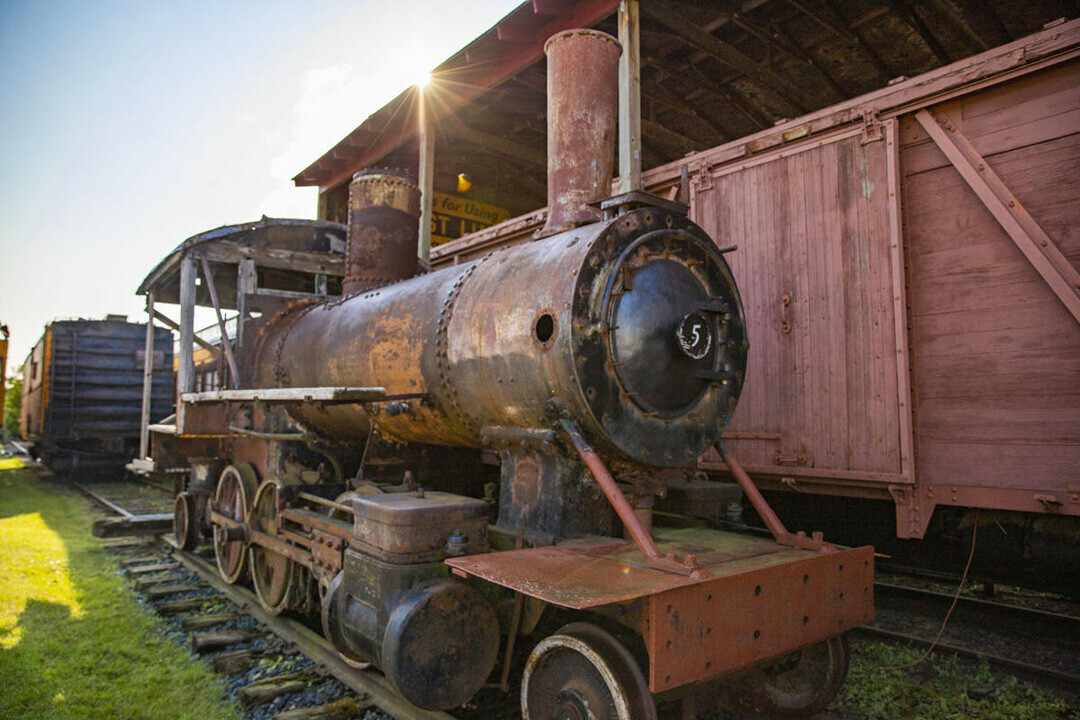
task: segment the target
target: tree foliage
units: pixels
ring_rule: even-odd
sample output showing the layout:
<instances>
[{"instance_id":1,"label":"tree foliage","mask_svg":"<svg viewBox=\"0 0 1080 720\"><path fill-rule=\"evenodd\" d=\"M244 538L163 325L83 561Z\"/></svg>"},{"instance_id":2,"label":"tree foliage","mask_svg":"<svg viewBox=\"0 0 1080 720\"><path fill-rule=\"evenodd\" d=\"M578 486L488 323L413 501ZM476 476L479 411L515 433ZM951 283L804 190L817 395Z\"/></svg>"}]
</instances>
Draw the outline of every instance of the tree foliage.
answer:
<instances>
[{"instance_id":1,"label":"tree foliage","mask_svg":"<svg viewBox=\"0 0 1080 720\"><path fill-rule=\"evenodd\" d=\"M8 379L3 411L3 430L6 437L18 437L23 379L21 373L17 373Z\"/></svg>"}]
</instances>

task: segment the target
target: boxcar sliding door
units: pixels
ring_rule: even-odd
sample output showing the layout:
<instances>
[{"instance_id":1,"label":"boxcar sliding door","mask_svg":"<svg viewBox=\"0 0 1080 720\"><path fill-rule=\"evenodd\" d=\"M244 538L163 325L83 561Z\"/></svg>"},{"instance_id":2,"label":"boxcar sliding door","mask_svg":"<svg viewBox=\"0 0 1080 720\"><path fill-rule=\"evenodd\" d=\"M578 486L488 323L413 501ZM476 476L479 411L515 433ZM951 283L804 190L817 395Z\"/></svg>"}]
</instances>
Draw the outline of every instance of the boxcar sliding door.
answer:
<instances>
[{"instance_id":1,"label":"boxcar sliding door","mask_svg":"<svg viewBox=\"0 0 1080 720\"><path fill-rule=\"evenodd\" d=\"M878 496L910 482L911 444L901 252L898 214L895 121L887 121L868 136L860 127L795 146L786 146L703 171L691 182L693 217L723 246L739 246L727 256L743 294L751 343L745 390L727 436L727 445L757 479L810 491L835 483L866 487L866 494Z\"/></svg>"}]
</instances>

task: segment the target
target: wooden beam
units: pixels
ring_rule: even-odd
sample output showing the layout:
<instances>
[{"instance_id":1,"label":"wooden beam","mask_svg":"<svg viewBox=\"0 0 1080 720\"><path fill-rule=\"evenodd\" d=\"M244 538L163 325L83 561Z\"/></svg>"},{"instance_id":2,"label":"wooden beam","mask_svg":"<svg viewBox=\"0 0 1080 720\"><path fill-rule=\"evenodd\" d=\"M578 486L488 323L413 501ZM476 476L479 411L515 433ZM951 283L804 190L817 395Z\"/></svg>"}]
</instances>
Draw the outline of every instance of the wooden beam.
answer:
<instances>
[{"instance_id":1,"label":"wooden beam","mask_svg":"<svg viewBox=\"0 0 1080 720\"><path fill-rule=\"evenodd\" d=\"M904 0L890 0L890 5L895 13L916 32L942 65L948 65L952 60L950 55L934 36L930 28L926 25L913 7Z\"/></svg>"},{"instance_id":2,"label":"wooden beam","mask_svg":"<svg viewBox=\"0 0 1080 720\"><path fill-rule=\"evenodd\" d=\"M775 118L766 116L743 99L733 87L716 86L709 83L707 76L696 68L692 67L686 70L687 74L697 81L699 88L706 92L711 92L720 98L748 120L757 129L764 129L771 126Z\"/></svg>"},{"instance_id":3,"label":"wooden beam","mask_svg":"<svg viewBox=\"0 0 1080 720\"><path fill-rule=\"evenodd\" d=\"M153 318L176 332L180 332L181 325L163 314L159 311L155 310L153 314ZM194 335L194 343L213 353L217 353L217 347L201 338L197 335Z\"/></svg>"},{"instance_id":4,"label":"wooden beam","mask_svg":"<svg viewBox=\"0 0 1080 720\"><path fill-rule=\"evenodd\" d=\"M1055 244L1036 222L965 136L950 122L940 123L924 108L916 113L916 119L956 169L1077 322L1080 323L1080 274Z\"/></svg>"},{"instance_id":5,"label":"wooden beam","mask_svg":"<svg viewBox=\"0 0 1080 720\"><path fill-rule=\"evenodd\" d=\"M680 15L676 7L659 0L649 0L643 8L653 19L680 34L686 42L745 75L757 84L763 93L776 93L800 112L806 112L817 104L789 80L774 72Z\"/></svg>"},{"instance_id":6,"label":"wooden beam","mask_svg":"<svg viewBox=\"0 0 1080 720\"><path fill-rule=\"evenodd\" d=\"M418 258L426 266L429 262L431 243L434 175L435 129L433 125L428 119L428 99L425 92L421 88L420 97L418 175L421 194L421 209L419 219L417 254Z\"/></svg>"},{"instance_id":7,"label":"wooden beam","mask_svg":"<svg viewBox=\"0 0 1080 720\"><path fill-rule=\"evenodd\" d=\"M245 338L244 327L247 316L247 294L255 292L257 285L257 279L254 259L244 258L239 261L237 271L235 306L237 310L236 346L241 349L246 342Z\"/></svg>"},{"instance_id":8,"label":"wooden beam","mask_svg":"<svg viewBox=\"0 0 1080 720\"><path fill-rule=\"evenodd\" d=\"M988 40L988 49L1008 43L1014 39L990 3L985 0L956 0L956 4L960 11L962 21L966 24L970 24L975 33Z\"/></svg>"},{"instance_id":9,"label":"wooden beam","mask_svg":"<svg viewBox=\"0 0 1080 720\"><path fill-rule=\"evenodd\" d=\"M261 267L304 272L312 274L326 274L339 277L344 275L345 263L343 255L324 253L312 253L292 251L274 248L253 248L232 243L212 243L200 248L200 254L212 262L238 264L243 259L252 259Z\"/></svg>"},{"instance_id":10,"label":"wooden beam","mask_svg":"<svg viewBox=\"0 0 1080 720\"><path fill-rule=\"evenodd\" d=\"M641 145L641 92L639 0L621 0L618 13L618 33L622 51L619 62L618 97L619 146L618 151L619 193L625 193L641 189L642 150Z\"/></svg>"},{"instance_id":11,"label":"wooden beam","mask_svg":"<svg viewBox=\"0 0 1080 720\"><path fill-rule=\"evenodd\" d=\"M676 150L683 155L700 150L708 146L709 144L694 140L671 130L656 122L642 118L643 139L652 140Z\"/></svg>"},{"instance_id":12,"label":"wooden beam","mask_svg":"<svg viewBox=\"0 0 1080 720\"><path fill-rule=\"evenodd\" d=\"M196 282L197 273L195 256L185 254L181 260L179 296L181 317L179 329L179 359L177 393L191 392L194 387L194 373L193 348L195 336L194 329L194 312L196 297Z\"/></svg>"},{"instance_id":13,"label":"wooden beam","mask_svg":"<svg viewBox=\"0 0 1080 720\"><path fill-rule=\"evenodd\" d=\"M704 117L693 104L682 98L666 88L661 81L648 83L646 96L656 103L666 106L697 122L706 128L712 137L711 141L722 142L732 139L730 135L717 128L712 120Z\"/></svg>"},{"instance_id":14,"label":"wooden beam","mask_svg":"<svg viewBox=\"0 0 1080 720\"><path fill-rule=\"evenodd\" d=\"M759 27L740 17L738 22L745 29L787 55L808 65L833 91L835 100L839 101L851 97L854 93L847 92L836 82L832 76L812 54L809 50L799 45L795 37L789 34L776 22L772 23L771 30Z\"/></svg>"},{"instance_id":15,"label":"wooden beam","mask_svg":"<svg viewBox=\"0 0 1080 720\"><path fill-rule=\"evenodd\" d=\"M232 350L231 344L218 295L208 261L204 256L201 260L202 272L209 292L219 328L223 351L232 375L232 384L235 389L242 387L242 382Z\"/></svg>"},{"instance_id":16,"label":"wooden beam","mask_svg":"<svg viewBox=\"0 0 1080 720\"><path fill-rule=\"evenodd\" d=\"M992 47L982 35L974 29L968 19L964 16L963 11L959 4L955 4L948 0L930 0L930 3L942 17L946 18L953 27L957 34L965 39L966 43L971 50L976 53L987 50Z\"/></svg>"},{"instance_id":17,"label":"wooden beam","mask_svg":"<svg viewBox=\"0 0 1080 720\"><path fill-rule=\"evenodd\" d=\"M155 327L153 322L154 312L155 294L153 290L148 290L146 299L147 324L144 348L144 365L143 392L141 410L139 459L148 457L149 430L152 392Z\"/></svg>"},{"instance_id":18,"label":"wooden beam","mask_svg":"<svg viewBox=\"0 0 1080 720\"><path fill-rule=\"evenodd\" d=\"M850 27L839 11L829 0L825 0L823 7L820 11L813 7L805 0L788 0L788 3L800 12L834 34L856 44L871 60L876 70L878 82L883 84L899 74L888 67L868 42L864 39L860 33Z\"/></svg>"}]
</instances>

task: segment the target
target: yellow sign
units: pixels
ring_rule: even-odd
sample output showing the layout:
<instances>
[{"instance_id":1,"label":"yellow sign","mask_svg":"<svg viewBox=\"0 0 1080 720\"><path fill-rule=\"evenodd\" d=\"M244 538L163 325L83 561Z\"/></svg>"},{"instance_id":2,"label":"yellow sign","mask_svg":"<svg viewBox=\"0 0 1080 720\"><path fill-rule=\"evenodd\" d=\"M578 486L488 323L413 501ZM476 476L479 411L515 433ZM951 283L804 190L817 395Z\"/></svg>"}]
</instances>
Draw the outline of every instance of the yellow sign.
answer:
<instances>
[{"instance_id":1,"label":"yellow sign","mask_svg":"<svg viewBox=\"0 0 1080 720\"><path fill-rule=\"evenodd\" d=\"M438 245L501 222L509 218L509 213L507 209L474 201L470 199L433 191L432 196L432 245Z\"/></svg>"}]
</instances>

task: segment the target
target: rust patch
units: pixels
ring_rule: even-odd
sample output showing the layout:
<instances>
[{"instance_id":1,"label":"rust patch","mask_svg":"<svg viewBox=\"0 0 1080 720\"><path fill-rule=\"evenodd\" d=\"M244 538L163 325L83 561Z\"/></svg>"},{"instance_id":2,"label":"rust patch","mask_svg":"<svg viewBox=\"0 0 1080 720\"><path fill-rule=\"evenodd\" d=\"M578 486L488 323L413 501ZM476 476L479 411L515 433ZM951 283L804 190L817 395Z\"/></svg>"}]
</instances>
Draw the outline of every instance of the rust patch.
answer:
<instances>
[{"instance_id":1,"label":"rust patch","mask_svg":"<svg viewBox=\"0 0 1080 720\"><path fill-rule=\"evenodd\" d=\"M514 479L512 487L512 496L514 504L519 507L531 509L538 505L540 498L540 479L541 469L539 464L533 459L529 457L523 457L516 461L514 468Z\"/></svg>"}]
</instances>

